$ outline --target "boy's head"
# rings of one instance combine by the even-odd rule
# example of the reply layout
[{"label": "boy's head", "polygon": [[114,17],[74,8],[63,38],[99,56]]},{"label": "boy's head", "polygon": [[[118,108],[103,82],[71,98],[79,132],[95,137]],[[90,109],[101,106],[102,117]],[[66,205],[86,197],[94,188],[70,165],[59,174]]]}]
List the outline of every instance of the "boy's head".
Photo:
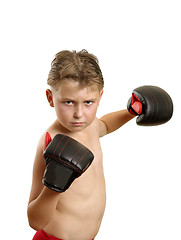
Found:
[{"label": "boy's head", "polygon": [[89,53],[85,50],[83,50],[79,52],[73,51],[62,51],[56,54],[55,58],[52,62],[47,82],[52,88],[57,88],[61,83],[63,80],[67,81],[71,79],[79,83],[79,85],[84,87],[87,86],[97,86],[100,92],[101,92],[104,86],[104,82],[101,70],[99,66],[98,59],[93,55]]},{"label": "boy's head", "polygon": [[50,106],[55,107],[57,118],[62,127],[67,131],[80,131],[84,129],[91,124],[94,120],[96,116],[97,109],[102,95],[104,83],[101,71],[99,67],[97,58],[93,55],[88,53],[88,52],[84,50],[80,52],[63,51],[56,54],[56,58],[52,61],[52,65],[47,81],[51,88],[46,91],[47,98],[50,104]]}]

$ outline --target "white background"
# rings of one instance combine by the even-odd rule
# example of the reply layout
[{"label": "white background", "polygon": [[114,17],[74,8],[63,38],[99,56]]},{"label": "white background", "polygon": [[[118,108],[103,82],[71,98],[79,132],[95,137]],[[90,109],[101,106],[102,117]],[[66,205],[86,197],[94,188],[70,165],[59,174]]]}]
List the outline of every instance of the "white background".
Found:
[{"label": "white background", "polygon": [[181,49],[181,12],[180,1],[172,0],[121,0],[117,1],[95,0],[90,1],[82,0],[52,0],[20,1],[7,0],[0,3],[1,42],[0,47],[1,97],[1,171],[0,175],[1,191],[0,205],[1,221],[1,234],[6,233],[6,239],[32,239],[34,232],[28,225],[26,210],[31,184],[32,168],[37,142],[42,133],[52,122],[55,118],[54,109],[50,108],[45,98],[46,81],[52,59],[57,52],[65,49],[72,50],[86,49],[96,55],[99,59],[105,82],[104,94],[98,112],[98,118],[106,113],[125,108],[132,91],[136,87],[147,84],[156,85],[166,90],[172,97],[174,104],[174,114],[172,120],[165,125],[154,127],[138,127],[134,119],[116,132],[101,139],[104,156],[104,167],[107,186],[107,206],[100,231],[96,239],[101,240],[115,239],[126,240],[173,240],[181,240],[181,179],[180,136],[181,132],[180,121],[181,116],[180,111]]}]

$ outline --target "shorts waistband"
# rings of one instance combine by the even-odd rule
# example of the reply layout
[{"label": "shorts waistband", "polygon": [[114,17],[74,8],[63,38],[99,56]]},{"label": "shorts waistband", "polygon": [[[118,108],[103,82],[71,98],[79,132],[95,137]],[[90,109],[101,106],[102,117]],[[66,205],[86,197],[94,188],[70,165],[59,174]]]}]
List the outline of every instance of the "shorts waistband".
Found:
[{"label": "shorts waistband", "polygon": [[33,238],[33,240],[64,240],[59,238],[58,238],[48,234],[42,229],[42,230],[36,232]]},{"label": "shorts waistband", "polygon": [[[49,233],[46,233],[43,229],[41,230],[36,232],[33,238],[33,240],[64,240],[59,238],[58,238],[48,234]],[[93,238],[92,240],[94,240]]]}]

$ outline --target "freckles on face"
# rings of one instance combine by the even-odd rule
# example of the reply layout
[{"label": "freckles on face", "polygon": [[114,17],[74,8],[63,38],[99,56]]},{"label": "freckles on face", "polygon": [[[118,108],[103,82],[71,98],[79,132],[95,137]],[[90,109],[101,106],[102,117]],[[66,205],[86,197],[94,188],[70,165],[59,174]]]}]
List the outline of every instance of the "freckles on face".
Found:
[{"label": "freckles on face", "polygon": [[83,129],[89,125],[94,121],[101,96],[100,92],[97,88],[85,87],[80,86],[78,82],[72,81],[67,81],[69,82],[64,81],[57,90],[52,91],[53,95],[53,99],[54,105],[58,120],[59,120],[60,124],[72,131],[78,131]]}]

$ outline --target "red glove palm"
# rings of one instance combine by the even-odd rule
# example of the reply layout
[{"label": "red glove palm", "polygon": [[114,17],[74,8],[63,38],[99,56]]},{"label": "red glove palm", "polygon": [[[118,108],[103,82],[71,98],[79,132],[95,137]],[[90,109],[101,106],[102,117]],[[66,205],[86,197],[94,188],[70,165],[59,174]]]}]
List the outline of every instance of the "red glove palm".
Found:
[{"label": "red glove palm", "polygon": [[138,97],[134,94],[131,95],[133,96],[129,99],[128,104],[128,110],[131,114],[136,115],[140,115],[142,112],[142,104]]}]

